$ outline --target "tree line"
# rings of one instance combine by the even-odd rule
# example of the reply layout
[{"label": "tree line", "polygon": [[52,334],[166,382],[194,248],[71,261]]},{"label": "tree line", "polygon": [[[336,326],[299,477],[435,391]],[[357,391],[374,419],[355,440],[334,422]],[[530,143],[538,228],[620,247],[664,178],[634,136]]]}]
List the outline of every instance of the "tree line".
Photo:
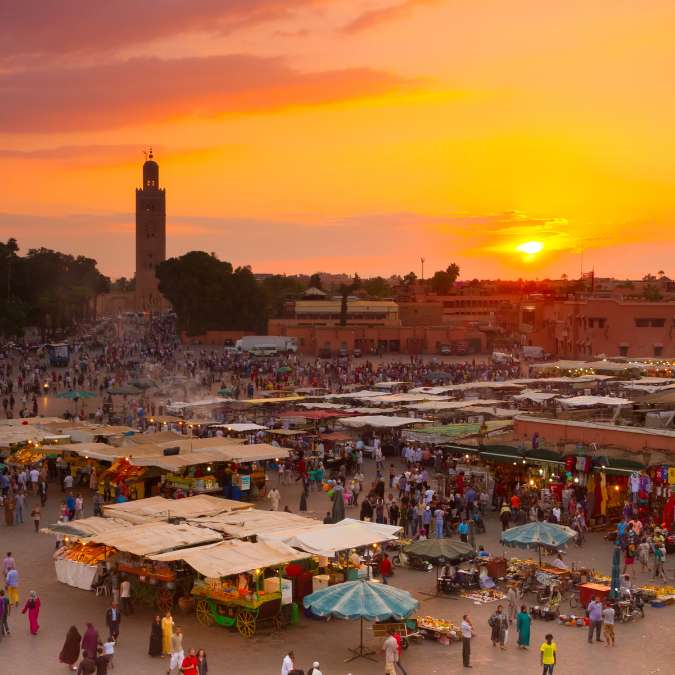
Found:
[{"label": "tree line", "polygon": [[37,327],[44,339],[63,331],[72,330],[78,323],[92,320],[95,316],[95,304],[97,295],[110,290],[110,279],[98,271],[96,260],[82,256],[74,256],[45,248],[29,249],[25,255],[20,255],[17,240],[12,238],[0,243],[0,335],[7,337],[21,337],[27,327]]}]

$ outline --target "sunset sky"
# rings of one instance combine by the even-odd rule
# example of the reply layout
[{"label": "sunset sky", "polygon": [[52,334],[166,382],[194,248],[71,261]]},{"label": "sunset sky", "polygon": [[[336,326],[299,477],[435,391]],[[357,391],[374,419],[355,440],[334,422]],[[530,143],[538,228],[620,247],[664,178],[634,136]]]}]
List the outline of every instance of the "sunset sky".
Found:
[{"label": "sunset sky", "polygon": [[[134,189],[139,185],[144,148],[153,146],[167,196],[168,255],[201,249],[259,272],[357,272],[363,276],[420,271],[420,256],[429,274],[456,260],[464,278],[576,276],[582,265],[602,276],[638,276],[663,270],[672,277],[675,248],[675,1],[666,0],[346,0],[110,0],[103,3],[74,0],[0,1],[0,238],[16,237],[23,251],[41,245],[96,257],[103,272],[113,277],[133,274]],[[533,240],[544,244],[540,254],[526,255],[516,247]]]}]

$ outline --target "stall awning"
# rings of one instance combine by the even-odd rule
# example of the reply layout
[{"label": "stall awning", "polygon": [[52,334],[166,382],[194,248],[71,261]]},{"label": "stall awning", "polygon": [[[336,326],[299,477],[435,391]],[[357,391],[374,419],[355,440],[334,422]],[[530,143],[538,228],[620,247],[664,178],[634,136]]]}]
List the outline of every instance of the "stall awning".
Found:
[{"label": "stall awning", "polygon": [[196,547],[150,556],[152,560],[164,562],[182,560],[200,574],[208,578],[218,578],[270,567],[277,567],[293,561],[308,558],[309,554],[298,551],[280,542],[261,542],[255,543],[237,540],[229,540],[206,546]]},{"label": "stall awning", "polygon": [[366,522],[350,519],[346,519],[335,524],[319,524],[314,528],[301,531],[280,531],[260,535],[260,539],[266,541],[279,541],[312,554],[331,557],[339,551],[377,544],[395,539],[400,531],[401,527]]},{"label": "stall awning", "polygon": [[40,532],[48,534],[61,534],[80,538],[84,538],[122,528],[128,528],[133,526],[129,522],[118,518],[90,517],[66,522],[57,522],[41,529]]},{"label": "stall awning", "polygon": [[112,547],[122,552],[126,552],[138,556],[146,556],[188,547],[206,544],[217,541],[222,538],[219,533],[205,528],[182,524],[174,524],[162,522],[152,522],[108,531],[91,536],[88,541]]},{"label": "stall awning", "polygon": [[265,443],[260,444],[242,445],[233,446],[223,453],[227,457],[227,461],[242,463],[285,458],[289,456],[289,449]]},{"label": "stall awning", "polygon": [[293,529],[297,531],[315,527],[323,523],[314,519],[281,511],[270,511],[252,508],[247,510],[240,510],[235,512],[223,513],[211,516],[204,516],[187,520],[190,524],[202,526],[222,533],[230,537],[243,538],[283,530]]},{"label": "stall awning", "polygon": [[380,415],[367,415],[365,416],[357,416],[349,418],[341,418],[337,421],[344,426],[355,428],[370,426],[374,428],[400,428],[411,425],[425,423],[432,423],[428,420],[411,417],[384,416]]},{"label": "stall awning", "polygon": [[168,499],[158,496],[116,504],[103,505],[103,511],[106,518],[119,518],[137,524],[165,520],[172,518],[195,518],[201,516],[219,514],[252,507],[250,503],[225,499],[208,495],[197,495],[181,499]]},{"label": "stall awning", "polygon": [[579,396],[563,399],[559,399],[560,404],[564,407],[572,408],[581,407],[596,406],[600,405],[605,406],[614,406],[631,405],[632,401],[628,399],[608,396],[590,396]]},{"label": "stall awning", "polygon": [[209,428],[219,428],[230,432],[243,433],[267,429],[268,427],[253,423],[230,423],[228,424],[209,424]]}]

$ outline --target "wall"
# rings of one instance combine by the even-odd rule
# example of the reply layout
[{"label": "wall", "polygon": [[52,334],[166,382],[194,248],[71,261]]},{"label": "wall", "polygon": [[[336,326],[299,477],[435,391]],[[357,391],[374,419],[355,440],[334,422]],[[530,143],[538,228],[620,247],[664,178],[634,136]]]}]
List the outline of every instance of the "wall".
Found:
[{"label": "wall", "polygon": [[520,417],[514,420],[514,437],[528,442],[536,431],[547,446],[555,446],[558,442],[591,444],[595,443],[599,447],[610,446],[635,452],[640,452],[646,449],[661,450],[675,453],[675,432],[663,430],[647,430],[639,428],[621,427],[580,422],[566,422],[562,420]]},{"label": "wall", "polygon": [[248,335],[255,335],[250,331],[233,331],[222,330],[218,331],[208,331],[204,334],[199,336],[188,336],[183,330],[180,335],[181,343],[185,345],[193,345],[224,346],[226,341],[234,343],[241,338]]}]

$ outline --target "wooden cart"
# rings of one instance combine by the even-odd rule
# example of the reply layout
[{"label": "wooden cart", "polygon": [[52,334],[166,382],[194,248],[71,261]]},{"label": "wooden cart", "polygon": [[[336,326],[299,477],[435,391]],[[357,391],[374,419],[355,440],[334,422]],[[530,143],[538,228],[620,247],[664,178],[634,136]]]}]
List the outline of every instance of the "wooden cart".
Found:
[{"label": "wooden cart", "polygon": [[386,638],[390,629],[392,629],[400,635],[401,639],[401,648],[406,649],[409,647],[410,639],[423,637],[418,629],[416,619],[409,619],[401,621],[387,621],[374,623],[372,627],[374,638]]},{"label": "wooden cart", "polygon": [[179,597],[189,594],[194,578],[193,574],[182,574],[172,570],[156,572],[150,567],[131,565],[124,563],[119,563],[117,567],[120,574],[126,575],[130,578],[132,597],[135,601],[148,606],[154,606],[163,614],[167,611],[171,611]]},{"label": "wooden cart", "polygon": [[263,595],[254,594],[252,599],[230,596],[221,596],[212,592],[205,585],[198,585],[193,588],[192,593],[197,599],[196,608],[196,615],[198,622],[205,626],[217,625],[232,628],[236,628],[243,637],[250,638],[255,634],[260,624],[268,623],[274,631],[280,630],[285,623],[282,610],[282,600],[280,592],[270,593]]}]

